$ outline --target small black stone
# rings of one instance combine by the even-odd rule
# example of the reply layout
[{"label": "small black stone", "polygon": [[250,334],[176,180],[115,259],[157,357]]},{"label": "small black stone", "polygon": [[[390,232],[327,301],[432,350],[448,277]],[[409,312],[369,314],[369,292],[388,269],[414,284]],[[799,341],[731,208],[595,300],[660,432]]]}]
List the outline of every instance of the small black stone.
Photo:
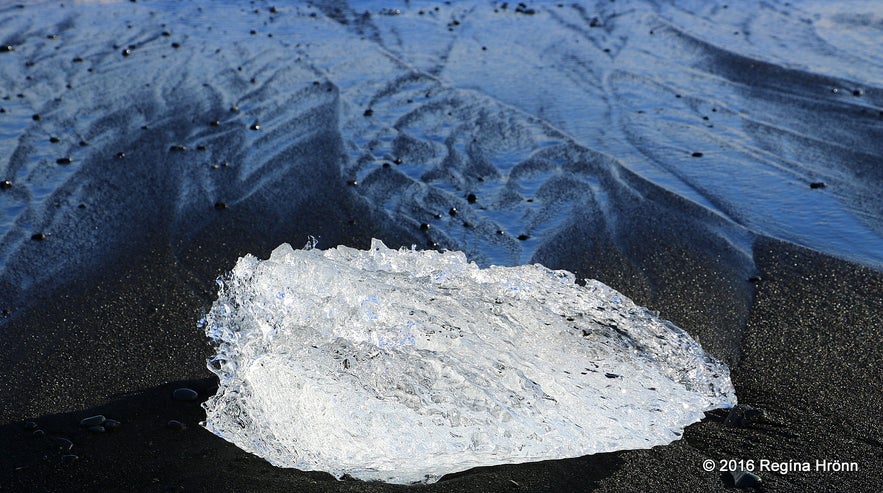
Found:
[{"label": "small black stone", "polygon": [[126,156],[127,155],[123,152],[118,152],[115,157],[118,159],[124,159]]},{"label": "small black stone", "polygon": [[477,198],[475,194],[471,193],[467,195],[467,202],[470,203],[475,203],[477,200]]},{"label": "small black stone", "polygon": [[31,239],[35,241],[42,241],[46,239],[46,237],[45,233],[41,232],[37,233],[36,233],[31,236]]},{"label": "small black stone", "polygon": [[193,401],[198,398],[198,394],[194,389],[186,388],[178,388],[173,391],[172,396],[173,400],[184,401]]},{"label": "small black stone", "polygon": [[373,114],[373,110],[370,108],[369,108],[364,111],[363,116],[367,117],[371,117]]},{"label": "small black stone", "polygon": [[171,35],[171,33],[167,31],[163,31],[161,34],[161,36],[166,37],[170,37]]},{"label": "small black stone", "polygon": [[3,45],[1,46],[0,47],[0,52],[11,52],[15,51],[15,47],[12,45]]},{"label": "small black stone", "polygon": [[216,120],[214,120],[210,122],[210,126],[217,127],[221,126],[220,125],[220,121]]},{"label": "small black stone", "polygon": [[177,420],[169,420],[166,425],[167,428],[171,430],[178,431],[183,431],[187,429],[187,427],[184,423]]},{"label": "small black stone", "polygon": [[609,373],[605,373],[605,377],[610,378],[608,379],[621,378],[621,376],[617,374],[611,373],[607,372]]},{"label": "small black stone", "polygon": [[812,182],[814,183],[810,183],[810,188],[813,189],[821,189],[826,187],[826,184],[823,182]]},{"label": "small black stone", "polygon": [[430,225],[426,223],[422,223],[420,226],[420,230],[423,231],[427,231],[430,229]]},{"label": "small black stone", "polygon": [[176,42],[172,42],[174,43],[171,43],[171,47],[175,49],[176,49],[180,48],[180,44]]},{"label": "small black stone", "polygon": [[40,114],[34,114],[32,117],[33,120],[36,121],[40,121],[42,119]]},{"label": "small black stone", "polygon": [[250,127],[251,130],[256,131],[261,129],[260,125],[257,123],[253,123]]},{"label": "small black stone", "polygon": [[230,112],[239,112],[239,107],[236,105],[234,105],[230,107]]},{"label": "small black stone", "polygon": [[695,158],[703,157],[703,153],[701,152],[694,152],[690,155]]},{"label": "small black stone", "polygon": [[384,162],[382,165],[383,168],[390,168],[391,166],[389,162]]},{"label": "small black stone", "polygon": [[399,165],[401,165],[403,162],[404,161],[400,158],[395,158],[394,160],[394,164]]},{"label": "small black stone", "polygon": [[49,142],[54,144],[55,143],[59,143],[60,141],[61,140],[57,137],[53,137],[55,136],[51,137],[50,136]]},{"label": "small black stone", "polygon": [[180,153],[186,152],[187,148],[183,145],[172,145],[169,149],[170,152],[182,152]]},{"label": "small black stone", "polygon": [[766,415],[766,411],[762,409],[753,407],[746,404],[738,404],[730,410],[722,425],[729,427],[744,428],[760,420]]},{"label": "small black stone", "polygon": [[57,35],[55,34],[50,34],[45,37],[48,39],[53,40],[57,39]]},{"label": "small black stone", "polygon": [[103,415],[96,415],[89,417],[85,418],[80,421],[80,426],[88,428],[93,426],[97,426],[101,425],[106,421],[106,417]]},{"label": "small black stone", "polygon": [[60,165],[67,165],[72,163],[72,158],[68,157],[64,157],[56,160],[56,163]]},{"label": "small black stone", "polygon": [[449,213],[450,216],[456,216],[458,212],[458,211],[455,207],[451,207],[453,208],[450,208]]},{"label": "small black stone", "polygon": [[356,186],[358,185],[358,181],[356,180],[348,180],[347,183],[350,186]]},{"label": "small black stone", "polygon": [[[214,204],[214,208],[217,210],[223,210],[227,208],[226,202],[218,201]],[[176,399],[179,400],[194,400],[192,399]],[[189,390],[187,389],[177,389],[180,390]]]},{"label": "small black stone", "polygon": [[442,217],[443,216],[439,213],[435,213],[437,214],[434,214],[434,218],[437,219],[441,219]]},{"label": "small black stone", "polygon": [[73,447],[73,443],[68,439],[61,437],[51,437],[50,441],[53,447],[61,451],[70,451]]},{"label": "small black stone", "polygon": [[269,10],[271,14],[272,12],[273,14],[278,13],[278,9],[274,6],[271,6]]},{"label": "small black stone", "polygon": [[86,207],[86,205],[82,203],[78,205],[78,208],[81,209],[85,209]]},{"label": "small black stone", "polygon": [[743,470],[733,471],[732,470],[727,472],[731,477],[733,482],[733,486],[740,489],[756,488],[762,485],[762,479],[757,475],[751,472]]},{"label": "small black stone", "polygon": [[852,91],[853,96],[859,97],[863,95],[863,90],[861,89],[856,89]]},{"label": "small black stone", "polygon": [[530,238],[530,236],[526,234],[521,234],[516,238],[519,240],[524,241]]},{"label": "small black stone", "polygon": [[505,231],[501,230],[497,230],[496,233],[498,235],[505,235]]},{"label": "small black stone", "polygon": [[197,147],[197,151],[201,151],[202,152],[207,151],[207,147],[204,145],[198,145]]},{"label": "small black stone", "polygon": [[125,49],[123,50],[122,51],[122,56],[127,57],[131,54],[131,50],[129,49]]},{"label": "small black stone", "polygon": [[76,57],[72,59],[73,64],[74,63],[80,63],[84,62],[84,59],[80,57]]},{"label": "small black stone", "polygon": [[2,107],[0,107],[0,114],[6,113],[6,109]]},{"label": "small black stone", "polygon": [[12,187],[12,182],[9,180],[2,180],[4,181],[0,181],[0,189],[8,189]]}]

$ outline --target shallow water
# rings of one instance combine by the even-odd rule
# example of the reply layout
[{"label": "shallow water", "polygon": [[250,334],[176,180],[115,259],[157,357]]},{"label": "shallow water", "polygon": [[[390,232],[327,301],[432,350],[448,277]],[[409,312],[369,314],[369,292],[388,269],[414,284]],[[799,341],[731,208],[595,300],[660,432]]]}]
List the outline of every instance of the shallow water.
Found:
[{"label": "shallow water", "polygon": [[[159,237],[180,254],[222,214],[243,211],[251,228],[274,228],[319,206],[331,222],[362,215],[382,219],[380,235],[394,225],[430,246],[461,250],[480,264],[551,263],[575,243],[590,256],[614,244],[640,269],[649,237],[661,244],[680,242],[710,253],[740,275],[752,271],[751,244],[756,235],[770,236],[877,268],[883,267],[883,145],[883,60],[877,47],[883,36],[883,9],[878,2],[742,2],[738,3],[630,1],[534,5],[524,9],[492,3],[319,2],[279,6],[261,2],[246,7],[232,2],[114,2],[34,3],[0,8],[0,45],[15,48],[0,54],[0,177],[13,185],[0,191],[0,305],[9,306],[33,288],[94,268],[116,252]],[[300,245],[304,238],[282,238]],[[30,239],[42,231],[47,240]]]}]

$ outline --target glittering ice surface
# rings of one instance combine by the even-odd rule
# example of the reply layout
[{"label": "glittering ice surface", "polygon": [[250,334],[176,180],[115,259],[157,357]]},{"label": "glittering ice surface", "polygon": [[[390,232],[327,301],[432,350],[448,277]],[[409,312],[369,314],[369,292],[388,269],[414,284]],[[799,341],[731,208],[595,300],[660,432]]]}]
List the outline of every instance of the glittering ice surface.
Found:
[{"label": "glittering ice surface", "polygon": [[533,265],[481,269],[459,252],[392,250],[376,239],[368,252],[345,247],[295,250],[283,243],[266,261],[246,255],[222,282],[218,299],[206,318],[206,332],[218,347],[210,368],[220,376],[220,391],[205,404],[207,429],[276,465],[400,483],[437,480],[442,475],[477,466],[562,458],[623,449],[647,448],[677,440],[685,426],[702,418],[704,410],[730,406],[737,402],[726,366],[707,354],[682,329],[656,317],[606,285],[590,280],[581,287],[571,273]]}]

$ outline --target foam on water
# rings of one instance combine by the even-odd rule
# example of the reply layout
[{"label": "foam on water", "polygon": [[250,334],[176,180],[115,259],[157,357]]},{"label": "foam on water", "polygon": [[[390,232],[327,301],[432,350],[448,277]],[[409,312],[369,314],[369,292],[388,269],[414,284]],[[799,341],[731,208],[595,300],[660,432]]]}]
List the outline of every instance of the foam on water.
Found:
[{"label": "foam on water", "polygon": [[264,262],[252,256],[244,257],[221,283],[219,297],[206,318],[205,331],[217,346],[217,354],[208,367],[220,377],[220,391],[206,402],[207,429],[276,465],[400,483],[435,480],[445,474],[477,466],[572,457],[606,451],[651,447],[677,440],[685,426],[702,418],[705,410],[730,406],[737,402],[727,367],[707,354],[683,330],[654,316],[605,284],[589,280],[581,287],[571,273],[536,265],[480,268],[459,252],[392,250],[376,239],[367,252],[346,247],[294,250],[284,243]]}]

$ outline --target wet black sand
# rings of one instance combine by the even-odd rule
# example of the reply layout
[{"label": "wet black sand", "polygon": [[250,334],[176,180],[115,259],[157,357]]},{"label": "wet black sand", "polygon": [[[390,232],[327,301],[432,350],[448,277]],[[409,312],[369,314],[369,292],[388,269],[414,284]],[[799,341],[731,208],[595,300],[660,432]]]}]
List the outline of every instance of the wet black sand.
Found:
[{"label": "wet black sand", "polygon": [[[212,244],[210,237],[190,250],[195,258],[175,258],[159,247],[133,252],[87,279],[78,279],[6,321],[1,357],[3,407],[0,417],[0,491],[393,491],[725,491],[732,487],[725,474],[704,471],[701,461],[731,459],[809,462],[814,469],[816,460],[855,462],[858,472],[755,472],[763,479],[762,491],[878,491],[883,479],[883,426],[880,421],[883,341],[883,273],[772,240],[758,239],[754,251],[759,276],[748,318],[738,345],[740,357],[731,372],[741,403],[765,409],[766,418],[743,427],[724,426],[725,411],[708,413],[706,420],[687,428],[683,440],[649,450],[616,452],[566,460],[482,468],[452,475],[433,485],[409,487],[336,480],[327,474],[278,469],[198,427],[204,415],[197,402],[173,401],[171,391],[183,385],[197,390],[203,398],[213,391],[214,381],[203,363],[210,350],[194,323],[213,295],[208,279],[231,261],[227,252],[255,246]],[[687,327],[709,314],[691,304],[702,278],[685,279],[681,306],[677,296],[666,296],[662,314]],[[119,429],[98,434],[79,428],[80,419],[100,413],[123,423]],[[367,229],[336,233],[339,241],[360,246],[373,231]],[[70,451],[61,451],[53,437],[66,437],[74,444]],[[48,435],[37,438],[25,424],[33,420]],[[690,269],[671,266],[669,275],[689,277]],[[641,303],[661,302],[652,295],[632,294]],[[168,420],[185,422],[187,430],[169,430]],[[615,286],[629,279],[604,279]]]}]

